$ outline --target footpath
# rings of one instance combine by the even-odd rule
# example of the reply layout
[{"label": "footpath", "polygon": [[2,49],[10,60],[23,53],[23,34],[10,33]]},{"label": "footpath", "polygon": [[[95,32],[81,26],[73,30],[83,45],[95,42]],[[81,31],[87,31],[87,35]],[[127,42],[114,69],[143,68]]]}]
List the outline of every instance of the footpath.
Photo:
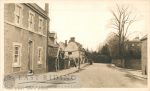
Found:
[{"label": "footpath", "polygon": [[81,69],[89,65],[88,63],[83,63],[85,64],[81,64],[80,69],[77,68],[79,67],[71,67],[68,69],[61,70],[56,72],[50,72],[39,74],[34,74],[30,76],[27,76],[15,77],[15,87],[24,87],[36,85],[36,87],[39,83],[39,86],[44,85],[46,84],[40,84],[43,83],[48,82],[50,85],[50,81],[51,82],[55,80],[56,81],[60,81],[62,78],[62,82],[64,80],[68,80],[76,78],[75,77],[75,76],[71,74],[73,73],[81,71],[79,70]]},{"label": "footpath", "polygon": [[131,69],[122,68],[118,67],[113,64],[111,64],[111,67],[115,68],[119,70],[125,71],[126,72],[130,75],[136,78],[141,79],[147,79],[147,75],[143,75],[141,70],[137,70]]}]

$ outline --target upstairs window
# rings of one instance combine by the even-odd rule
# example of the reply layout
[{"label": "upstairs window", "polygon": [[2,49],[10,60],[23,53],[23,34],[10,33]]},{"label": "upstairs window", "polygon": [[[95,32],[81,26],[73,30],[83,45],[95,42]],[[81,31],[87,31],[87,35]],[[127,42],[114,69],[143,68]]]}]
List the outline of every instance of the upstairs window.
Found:
[{"label": "upstairs window", "polygon": [[39,17],[39,33],[43,33],[43,21],[42,17]]},{"label": "upstairs window", "polygon": [[15,7],[15,24],[20,25],[21,25],[22,21],[22,6],[20,4],[16,4]]},{"label": "upstairs window", "polygon": [[29,25],[29,29],[33,31],[34,29],[34,18],[35,14],[34,13],[30,11],[29,13],[29,17],[28,21]]}]

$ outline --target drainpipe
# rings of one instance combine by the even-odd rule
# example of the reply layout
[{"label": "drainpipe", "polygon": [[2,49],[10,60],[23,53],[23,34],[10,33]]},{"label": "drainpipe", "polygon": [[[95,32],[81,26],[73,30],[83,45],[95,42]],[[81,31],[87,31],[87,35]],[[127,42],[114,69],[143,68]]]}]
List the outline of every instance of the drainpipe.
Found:
[{"label": "drainpipe", "polygon": [[47,2],[45,5],[45,11],[48,17],[47,20],[47,28],[46,32],[47,30],[47,34],[46,47],[46,70],[48,73],[48,39],[49,27],[50,20],[49,15],[49,4]]}]

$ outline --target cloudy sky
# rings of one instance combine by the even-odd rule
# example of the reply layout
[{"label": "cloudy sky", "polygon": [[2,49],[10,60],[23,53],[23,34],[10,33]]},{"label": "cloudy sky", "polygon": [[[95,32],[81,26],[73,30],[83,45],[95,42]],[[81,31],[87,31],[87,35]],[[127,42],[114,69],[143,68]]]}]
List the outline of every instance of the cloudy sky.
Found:
[{"label": "cloudy sky", "polygon": [[[50,31],[54,31],[57,33],[58,37],[58,42],[61,41],[63,42],[70,39],[70,37],[74,37],[77,39],[75,40],[79,42],[84,46],[82,47],[87,48],[95,50],[97,49],[99,44],[101,44],[102,45],[105,41],[109,33],[113,31],[112,28],[109,27],[110,20],[112,17],[110,10],[111,9],[115,9],[116,2],[117,3],[120,5],[127,5],[133,10],[133,14],[136,14],[138,17],[137,21],[133,24],[132,25],[129,30],[129,37],[133,37],[133,36],[137,35],[140,37],[146,34],[148,34],[147,33],[149,29],[148,24],[150,24],[150,22],[148,21],[150,17],[149,10],[150,12],[150,4],[149,0],[52,0],[49,2],[50,12],[49,14],[50,18]],[[42,7],[44,5],[40,3],[39,5]],[[134,32],[134,31],[138,31],[139,32]]]}]

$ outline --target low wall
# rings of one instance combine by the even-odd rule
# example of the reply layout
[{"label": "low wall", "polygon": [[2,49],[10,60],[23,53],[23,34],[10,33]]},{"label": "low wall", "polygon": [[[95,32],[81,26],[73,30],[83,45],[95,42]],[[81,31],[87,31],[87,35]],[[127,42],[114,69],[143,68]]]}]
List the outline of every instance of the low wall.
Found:
[{"label": "low wall", "polygon": [[112,59],[112,64],[114,64],[116,66],[120,67],[124,67],[124,60],[116,59]]},{"label": "low wall", "polygon": [[126,68],[131,69],[141,70],[141,59],[132,59],[124,60],[116,59],[112,59],[112,64],[116,65],[114,66],[122,67]]},{"label": "low wall", "polygon": [[141,70],[141,59],[129,59],[125,61],[125,67],[131,69]]}]

